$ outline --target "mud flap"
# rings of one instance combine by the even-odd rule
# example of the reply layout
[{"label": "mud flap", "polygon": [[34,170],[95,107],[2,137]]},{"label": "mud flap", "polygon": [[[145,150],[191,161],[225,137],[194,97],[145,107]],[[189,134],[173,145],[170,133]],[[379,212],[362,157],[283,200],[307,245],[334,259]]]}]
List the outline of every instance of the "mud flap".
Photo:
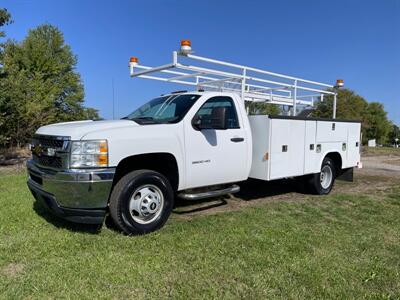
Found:
[{"label": "mud flap", "polygon": [[339,180],[351,182],[353,182],[353,168],[345,168],[347,169],[342,169],[336,179]]}]

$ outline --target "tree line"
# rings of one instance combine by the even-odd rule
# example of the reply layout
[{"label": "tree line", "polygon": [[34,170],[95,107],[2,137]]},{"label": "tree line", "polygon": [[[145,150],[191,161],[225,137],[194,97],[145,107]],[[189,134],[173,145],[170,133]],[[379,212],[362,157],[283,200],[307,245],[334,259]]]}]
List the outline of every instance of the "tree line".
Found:
[{"label": "tree line", "polygon": [[[76,70],[77,59],[70,47],[65,43],[62,32],[56,27],[49,24],[44,24],[28,31],[27,36],[20,42],[11,39],[5,40],[5,32],[0,30],[0,38],[2,38],[0,45],[0,147],[10,147],[21,146],[27,143],[38,128],[42,125],[59,122],[99,118],[98,110],[84,106],[84,87],[79,74]],[[5,9],[0,9],[0,28],[13,22],[10,13]]]}]

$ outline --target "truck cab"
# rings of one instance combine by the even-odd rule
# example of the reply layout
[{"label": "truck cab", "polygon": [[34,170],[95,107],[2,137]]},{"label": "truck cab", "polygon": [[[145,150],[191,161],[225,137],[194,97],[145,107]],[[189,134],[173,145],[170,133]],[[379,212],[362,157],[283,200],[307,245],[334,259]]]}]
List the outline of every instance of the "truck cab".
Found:
[{"label": "truck cab", "polygon": [[242,181],[248,178],[251,165],[252,140],[250,127],[244,106],[235,94],[214,92],[184,92],[160,96],[150,101],[121,120],[109,121],[84,121],[61,123],[44,126],[38,129],[32,143],[32,159],[27,164],[30,177],[28,183],[33,194],[60,215],[71,221],[94,223],[102,222],[109,205],[110,194],[119,180],[137,168],[149,169],[163,175],[162,180],[167,180],[169,187],[174,195],[179,191]]}]

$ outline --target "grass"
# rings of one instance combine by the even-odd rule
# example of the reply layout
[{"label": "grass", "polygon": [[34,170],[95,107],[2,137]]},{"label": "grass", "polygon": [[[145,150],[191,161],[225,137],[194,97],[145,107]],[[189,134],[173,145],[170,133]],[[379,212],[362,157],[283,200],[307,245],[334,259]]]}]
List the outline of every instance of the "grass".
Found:
[{"label": "grass", "polygon": [[400,188],[388,190],[377,195],[358,195],[336,194],[325,197],[308,197],[302,201],[270,202],[236,211],[182,220],[175,215],[161,231],[144,236],[128,237],[104,227],[99,234],[93,234],[88,227],[70,226],[47,215],[37,206],[33,209],[33,200],[25,184],[25,175],[0,176],[0,298],[14,299],[73,298],[85,299],[102,298],[135,298],[140,299],[185,298],[241,298],[258,299],[280,298],[391,299],[400,299]]}]

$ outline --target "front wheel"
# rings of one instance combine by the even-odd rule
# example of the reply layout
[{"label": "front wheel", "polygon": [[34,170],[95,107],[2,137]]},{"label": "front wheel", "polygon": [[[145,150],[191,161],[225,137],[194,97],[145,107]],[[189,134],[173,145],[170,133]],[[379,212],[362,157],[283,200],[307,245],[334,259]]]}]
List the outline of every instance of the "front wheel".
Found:
[{"label": "front wheel", "polygon": [[122,177],[115,186],[111,194],[110,201],[110,214],[114,222],[121,230],[127,234],[145,234],[159,229],[165,224],[171,213],[174,203],[174,194],[171,186],[167,178],[161,174],[157,172],[149,170],[136,170]]},{"label": "front wheel", "polygon": [[329,158],[325,158],[322,164],[320,173],[315,174],[311,175],[308,183],[310,188],[312,192],[316,194],[321,195],[329,194],[333,186],[335,180],[336,172],[334,162]]}]

